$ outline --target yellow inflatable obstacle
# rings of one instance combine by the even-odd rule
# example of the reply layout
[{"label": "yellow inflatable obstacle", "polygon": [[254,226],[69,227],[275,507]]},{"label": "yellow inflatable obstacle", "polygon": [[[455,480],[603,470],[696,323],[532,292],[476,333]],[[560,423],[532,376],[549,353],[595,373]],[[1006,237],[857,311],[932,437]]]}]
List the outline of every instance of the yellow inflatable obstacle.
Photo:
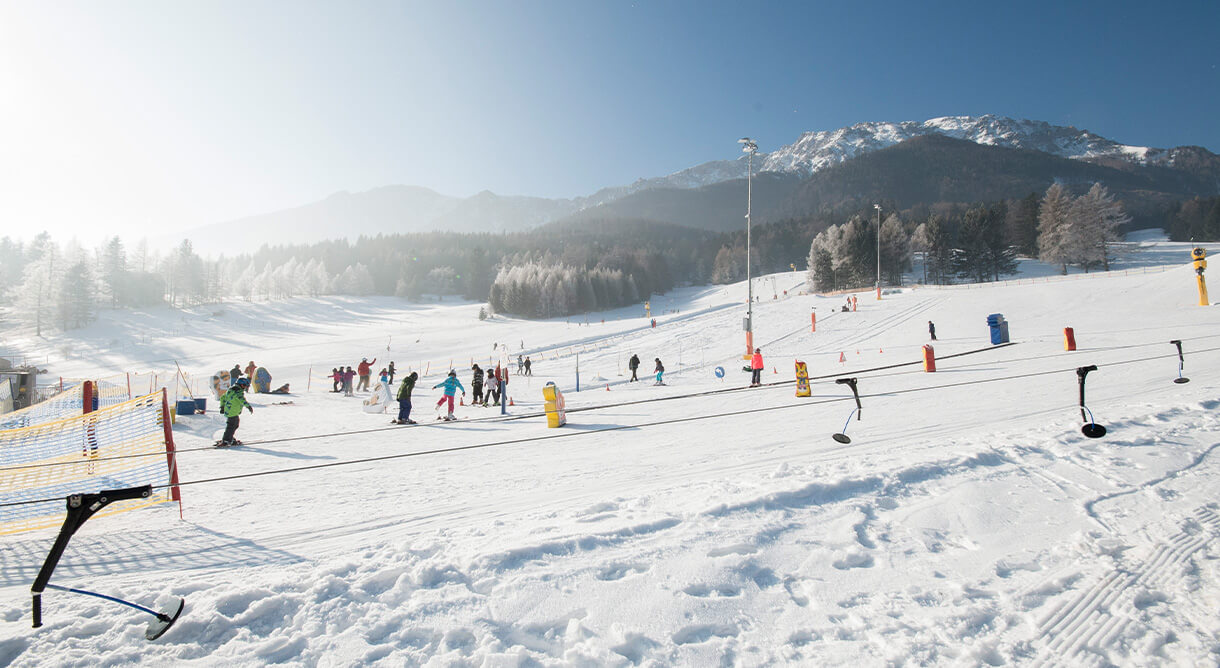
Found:
[{"label": "yellow inflatable obstacle", "polygon": [[811,395],[808,372],[806,363],[802,361],[795,361],[796,388],[796,397],[810,397]]},{"label": "yellow inflatable obstacle", "polygon": [[548,382],[543,388],[544,397],[548,428],[555,428],[560,427],[566,424],[565,402],[563,397],[557,386],[552,382]]}]

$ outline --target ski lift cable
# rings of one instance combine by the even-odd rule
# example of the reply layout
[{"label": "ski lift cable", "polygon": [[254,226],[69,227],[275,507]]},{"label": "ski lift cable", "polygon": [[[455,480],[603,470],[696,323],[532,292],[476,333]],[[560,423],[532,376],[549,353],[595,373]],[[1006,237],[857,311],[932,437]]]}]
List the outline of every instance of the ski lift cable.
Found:
[{"label": "ski lift cable", "polygon": [[[617,408],[635,405],[751,391],[758,388],[742,387],[731,387],[654,398],[630,400],[616,403],[566,408],[568,414]],[[389,426],[364,429],[293,436],[248,442],[243,445],[261,445],[293,441],[367,434],[401,430],[403,426]],[[469,419],[466,423],[500,423],[546,416],[544,412],[535,411],[511,416],[498,416]],[[0,472],[80,464],[77,460],[36,464],[25,464],[0,468]],[[165,453],[138,453],[125,455],[91,458],[90,463],[145,457],[160,457]],[[861,374],[901,367],[917,365],[923,363],[917,360],[858,370],[853,373]],[[1015,342],[943,356],[942,360],[965,356],[1016,345]],[[214,445],[194,448],[178,448],[173,452],[174,457],[184,453],[214,451]],[[762,387],[780,387],[796,382],[790,379],[763,383]],[[828,374],[810,377],[809,381],[833,379],[842,374]],[[414,427],[447,428],[451,425],[424,425]]]},{"label": "ski lift cable", "polygon": [[[288,473],[438,454],[443,454],[510,445],[516,445],[633,429],[637,429],[798,408],[855,400],[855,396],[826,398],[820,400],[669,419],[583,431],[573,431],[544,436],[538,436],[406,453],[397,453],[356,459],[216,477],[155,486],[151,489],[163,489]],[[1076,371],[1076,367],[1013,375],[861,395],[865,397],[883,397],[1044,376]],[[1172,354],[1108,362],[1105,366],[1115,366],[1153,361],[1177,356]],[[3,503],[0,507],[7,507],[61,501],[59,497]],[[1220,347],[1198,350],[1196,354],[1220,351]],[[302,440],[320,436],[304,436],[279,440]],[[335,435],[360,432],[344,432]]]},{"label": "ski lift cable", "polygon": [[[568,408],[566,412],[570,414],[590,411],[604,410],[648,403],[695,398],[749,391],[758,388],[742,387],[731,387],[655,398],[641,399],[608,404],[601,404]],[[248,442],[244,445],[261,445],[295,441],[369,434],[399,430],[404,427],[394,426],[302,435]],[[508,422],[545,416],[545,412],[533,412],[505,417],[498,416],[466,420],[467,423],[495,423]],[[0,467],[0,472],[80,464],[75,461],[40,463]],[[920,365],[923,361],[917,360],[852,371],[858,375],[904,367]],[[1018,341],[942,356],[941,360],[951,359],[1016,345]],[[165,453],[137,453],[90,459],[91,463],[133,458],[161,456]],[[195,448],[178,448],[173,452],[173,457],[186,453],[213,451],[215,446],[203,446]],[[780,387],[793,384],[793,379],[763,383],[762,387]],[[834,379],[843,374],[839,373],[809,377],[810,381]],[[1117,347],[1112,349],[1147,347],[1161,344],[1157,342]],[[1005,361],[1012,362],[1046,359],[1044,355]],[[879,374],[870,377],[877,378],[906,374],[910,371],[891,374]],[[1183,340],[1191,340],[1220,337],[1220,335],[1208,335]],[[450,425],[425,425],[415,427],[449,428]],[[993,363],[982,362],[963,366],[961,368]],[[1204,349],[1196,352],[1208,352],[1214,349]],[[1111,347],[1091,350],[1111,350]],[[1176,353],[1163,356],[1174,357]]]}]

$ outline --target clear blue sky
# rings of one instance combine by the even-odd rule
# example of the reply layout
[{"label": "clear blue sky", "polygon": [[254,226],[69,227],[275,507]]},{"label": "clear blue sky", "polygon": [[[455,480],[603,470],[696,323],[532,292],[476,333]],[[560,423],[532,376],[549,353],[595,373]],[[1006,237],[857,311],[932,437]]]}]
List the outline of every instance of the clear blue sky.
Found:
[{"label": "clear blue sky", "polygon": [[794,141],[803,131],[832,129],[863,121],[898,121],[990,113],[1080,127],[1126,144],[1165,147],[1192,143],[1220,152],[1219,2],[916,3],[906,2],[596,2],[580,0],[458,2],[43,2],[6,0],[0,14],[0,236],[47,228],[57,235],[154,234],[317,201],[338,190],[359,191],[390,184],[417,184],[460,197],[480,191],[565,198],[739,154],[736,139],[749,134],[765,152]]}]

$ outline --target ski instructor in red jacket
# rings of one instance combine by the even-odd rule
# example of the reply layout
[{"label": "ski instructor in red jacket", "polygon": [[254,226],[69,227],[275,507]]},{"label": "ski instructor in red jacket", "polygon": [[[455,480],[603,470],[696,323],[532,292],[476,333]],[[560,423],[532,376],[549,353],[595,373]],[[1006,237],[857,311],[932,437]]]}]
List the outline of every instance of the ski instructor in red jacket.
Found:
[{"label": "ski instructor in red jacket", "polygon": [[362,389],[367,391],[369,389],[369,385],[371,366],[377,362],[375,357],[371,362],[366,358],[362,358],[362,362],[359,364],[357,369],[360,380],[357,389]]},{"label": "ski instructor in red jacket", "polygon": [[751,359],[751,365],[752,379],[750,387],[757,387],[761,385],[761,372],[765,367],[761,353],[760,348],[755,348],[754,352]]}]

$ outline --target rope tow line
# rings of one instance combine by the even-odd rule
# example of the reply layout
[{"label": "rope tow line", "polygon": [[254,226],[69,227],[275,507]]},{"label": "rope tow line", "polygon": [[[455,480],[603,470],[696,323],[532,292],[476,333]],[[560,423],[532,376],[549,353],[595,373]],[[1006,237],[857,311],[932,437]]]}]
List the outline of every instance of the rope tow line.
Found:
[{"label": "rope tow line", "polygon": [[[732,387],[654,398],[633,400],[617,403],[568,408],[566,412],[571,413],[608,409],[657,402],[749,391],[757,388],[741,387]],[[402,430],[402,425],[296,436],[247,442],[246,446],[385,432]],[[466,423],[500,423],[545,416],[545,412],[532,412],[507,417],[499,416],[469,419]],[[57,462],[0,467],[0,472],[37,468],[80,464],[76,461]],[[142,457],[161,456],[164,453],[141,453],[136,454],[94,458],[89,461],[98,462]],[[1014,342],[944,356],[940,359],[947,359],[980,353],[1018,344]],[[868,373],[921,363],[916,361],[893,364],[861,370],[855,373]],[[195,448],[180,448],[175,450],[175,456],[183,453],[215,450],[213,445]],[[763,383],[764,387],[782,386],[795,382],[790,380]],[[809,380],[826,380],[836,378],[838,373],[813,377]],[[449,425],[438,425],[420,424],[413,427],[449,428]]]},{"label": "rope tow line", "polygon": [[[805,402],[678,418],[628,425],[620,425],[594,430],[567,432],[545,436],[539,436],[405,453],[398,453],[357,459],[248,473],[153,486],[153,490],[303,471],[437,454],[442,454],[509,445],[514,445],[596,434],[690,422],[828,404],[855,400],[854,396],[828,398],[810,402]],[[866,398],[882,397],[1044,376],[1076,371],[1079,367],[1059,369],[915,388],[859,395]],[[1152,361],[1176,356],[1176,352],[1169,355],[1160,355],[1108,363],[1107,367]],[[62,501],[60,497],[4,503],[0,507],[8,507]],[[1195,352],[1200,353],[1220,351],[1218,347]],[[287,440],[300,440],[317,437],[310,436]]]},{"label": "rope tow line", "polygon": [[[567,408],[566,413],[575,413],[610,409],[635,405],[749,391],[757,388],[733,387],[656,398],[642,399],[616,403]],[[259,445],[376,433],[401,430],[402,426],[392,426],[304,435],[248,442],[246,446]],[[534,412],[504,417],[500,416],[470,419],[463,422],[486,424],[508,422],[545,416],[545,412]],[[69,465],[79,465],[77,461],[58,462],[0,467],[0,472]],[[994,346],[942,356],[941,360],[967,356],[1000,348],[1013,346],[1020,342],[1013,342]],[[863,374],[921,364],[919,360],[857,370],[852,373]],[[140,453],[96,458],[89,461],[98,462],[164,455],[161,453]],[[978,382],[990,382],[990,378],[978,381],[965,381],[961,383],[893,391],[883,394],[903,394],[924,389],[935,389],[941,387],[951,387]],[[210,446],[195,448],[180,448],[175,451],[174,456],[184,453],[210,451],[216,449]],[[763,387],[777,387],[793,384],[793,379],[763,383]],[[813,377],[809,380],[829,380],[839,378],[843,374],[827,374]],[[1176,353],[1135,360],[1144,361],[1169,357],[1175,357]],[[449,425],[437,425],[421,424],[413,427],[449,428]],[[1008,361],[1024,361],[1046,358],[1041,356]],[[1198,353],[1212,352],[1220,348],[1192,351]],[[1145,347],[1156,344],[1149,343],[1129,347]],[[1130,361],[1120,361],[1106,364],[1124,364]],[[1035,372],[1031,375],[1039,375],[1052,372]],[[1007,378],[1022,378],[1030,376],[1020,375]],[[881,395],[867,394],[861,396],[872,397]],[[1218,335],[1195,338],[1214,338]],[[879,377],[899,374],[885,374]]]}]

